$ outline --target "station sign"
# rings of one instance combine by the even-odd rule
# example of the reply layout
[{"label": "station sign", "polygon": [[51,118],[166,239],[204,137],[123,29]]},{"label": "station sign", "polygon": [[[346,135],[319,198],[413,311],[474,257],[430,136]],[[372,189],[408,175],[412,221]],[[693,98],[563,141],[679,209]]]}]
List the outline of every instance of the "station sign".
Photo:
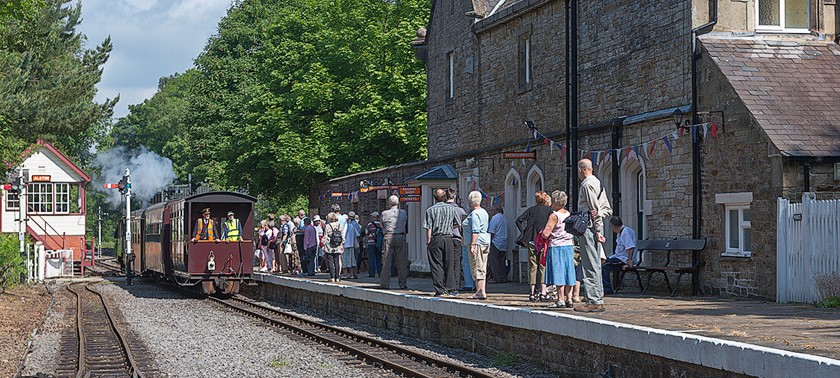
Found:
[{"label": "station sign", "polygon": [[419,196],[421,193],[421,188],[419,187],[401,187],[400,186],[399,191],[400,196]]},{"label": "station sign", "polygon": [[503,153],[503,159],[529,159],[536,160],[536,151],[509,151]]},{"label": "station sign", "polygon": [[400,202],[406,203],[415,202],[419,202],[421,201],[421,197],[419,196],[409,196],[405,197],[401,197],[400,199]]},{"label": "station sign", "polygon": [[32,175],[30,181],[33,182],[50,182],[51,180],[51,175]]}]

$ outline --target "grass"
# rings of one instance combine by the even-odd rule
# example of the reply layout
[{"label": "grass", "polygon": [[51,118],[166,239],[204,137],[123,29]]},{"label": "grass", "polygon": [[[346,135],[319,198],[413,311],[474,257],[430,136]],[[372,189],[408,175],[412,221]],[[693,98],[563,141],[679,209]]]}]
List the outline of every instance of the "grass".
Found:
[{"label": "grass", "polygon": [[515,364],[517,360],[516,354],[504,352],[506,353],[497,353],[492,359],[492,366],[497,367],[506,367],[511,366]]},{"label": "grass", "polygon": [[822,308],[840,308],[840,298],[838,297],[829,297],[817,303],[817,307]]},{"label": "grass", "polygon": [[281,357],[279,360],[275,359],[269,364],[271,368],[275,368],[275,369],[288,366],[288,362],[283,358]]}]

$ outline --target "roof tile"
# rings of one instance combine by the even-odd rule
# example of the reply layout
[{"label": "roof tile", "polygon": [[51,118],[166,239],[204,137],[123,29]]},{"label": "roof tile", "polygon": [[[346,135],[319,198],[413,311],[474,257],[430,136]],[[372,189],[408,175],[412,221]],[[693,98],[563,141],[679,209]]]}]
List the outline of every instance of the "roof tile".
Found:
[{"label": "roof tile", "polygon": [[800,156],[840,156],[840,107],[832,106],[840,89],[840,46],[830,43],[803,41],[777,41],[748,38],[744,39],[722,39],[711,36],[701,37],[703,45],[712,61],[716,64],[762,128],[771,140],[785,155]]}]

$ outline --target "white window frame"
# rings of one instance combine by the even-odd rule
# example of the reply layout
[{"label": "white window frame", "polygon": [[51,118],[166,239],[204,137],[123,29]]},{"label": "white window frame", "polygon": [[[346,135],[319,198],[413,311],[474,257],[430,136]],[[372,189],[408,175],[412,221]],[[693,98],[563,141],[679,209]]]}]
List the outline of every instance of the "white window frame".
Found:
[{"label": "white window frame", "polygon": [[536,206],[536,201],[535,194],[539,191],[544,191],[545,183],[544,175],[541,169],[535,164],[531,168],[528,173],[526,181],[526,201],[527,207]]},{"label": "white window frame", "polygon": [[447,99],[454,99],[454,75],[455,71],[454,66],[455,66],[454,55],[454,50],[448,52],[446,56],[447,56],[448,71],[448,94]]},{"label": "white window frame", "polygon": [[[744,241],[744,229],[751,229],[751,221],[743,221],[744,217],[743,214],[744,210],[750,210],[750,204],[727,204],[725,207],[725,242],[726,250],[725,255],[739,257],[751,257],[751,245],[749,250],[745,250]],[[730,246],[731,232],[731,222],[733,221],[730,217],[730,211],[734,211],[737,210],[738,218],[737,222],[739,222],[738,229],[739,244],[738,248],[733,248]]]},{"label": "white window frame", "polygon": [[[27,203],[28,211],[33,213],[50,214],[54,212],[54,197],[55,193],[52,183],[29,183],[26,190],[27,198]],[[49,188],[49,194],[41,190],[43,188]]]},{"label": "white window frame", "polygon": [[[53,209],[55,214],[69,214],[70,204],[70,183],[55,183],[53,189],[54,201],[54,205]],[[63,187],[65,191],[60,193],[65,197],[64,201],[60,201],[59,187]],[[64,210],[60,210],[62,205]]]},{"label": "white window frame", "polygon": [[18,193],[13,193],[9,191],[4,191],[5,195],[5,211],[20,211],[20,197]]},{"label": "white window frame", "polygon": [[810,0],[804,0],[807,2],[808,16],[808,27],[803,29],[801,28],[785,28],[785,0],[775,0],[779,2],[780,22],[780,26],[770,25],[759,25],[760,5],[760,0],[755,0],[755,14],[756,32],[784,33],[799,34],[806,34],[810,33],[810,17],[811,15]]}]

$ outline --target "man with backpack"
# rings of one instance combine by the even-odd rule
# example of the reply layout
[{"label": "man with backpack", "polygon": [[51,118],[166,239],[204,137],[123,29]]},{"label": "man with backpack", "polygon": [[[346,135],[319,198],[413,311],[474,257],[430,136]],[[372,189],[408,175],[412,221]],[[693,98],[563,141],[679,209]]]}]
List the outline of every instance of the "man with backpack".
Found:
[{"label": "man with backpack", "polygon": [[581,180],[578,202],[578,212],[588,212],[590,216],[588,227],[580,238],[581,244],[581,264],[583,268],[583,286],[586,293],[587,301],[585,305],[575,307],[574,311],[585,312],[603,312],[605,308],[603,297],[604,293],[601,268],[601,256],[603,252],[602,245],[606,240],[603,234],[604,219],[612,215],[612,210],[606,195],[599,180],[593,174],[592,162],[588,159],[583,159],[578,162],[578,173]]},{"label": "man with backpack", "polygon": [[370,213],[371,219],[366,228],[366,249],[368,256],[368,271],[369,277],[374,277],[380,272],[381,266],[381,256],[382,244],[384,236],[379,218],[379,213],[377,212]]}]

